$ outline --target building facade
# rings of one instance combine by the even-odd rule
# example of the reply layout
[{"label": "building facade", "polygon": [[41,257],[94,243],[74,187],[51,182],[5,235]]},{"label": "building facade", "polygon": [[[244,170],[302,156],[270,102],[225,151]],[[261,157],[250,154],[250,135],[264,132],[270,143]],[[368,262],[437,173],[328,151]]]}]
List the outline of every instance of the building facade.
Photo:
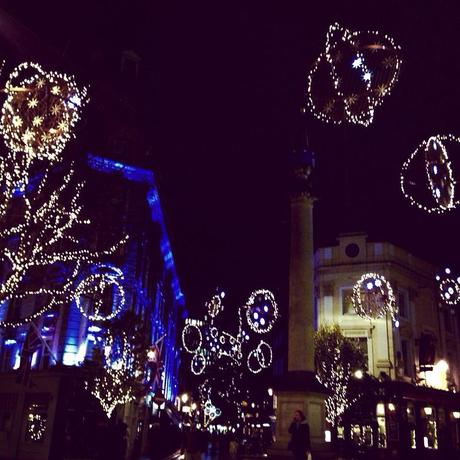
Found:
[{"label": "building facade", "polygon": [[[343,418],[343,423],[337,430],[338,443],[360,449],[387,449],[420,453],[420,450],[449,451],[460,448],[460,399],[457,392],[460,388],[460,349],[458,312],[440,302],[436,280],[436,267],[414,256],[403,249],[387,242],[369,242],[365,234],[347,234],[339,236],[337,245],[319,248],[315,254],[317,309],[318,325],[338,323],[345,336],[352,338],[364,353],[367,363],[361,396]],[[356,315],[351,299],[353,287],[364,273],[376,273],[384,276],[393,289],[399,315],[392,319],[389,314],[381,319],[369,320]]]},{"label": "building facade", "polygon": [[[92,218],[92,226],[86,242],[94,251],[126,233],[130,237],[117,253],[101,263],[103,270],[113,270],[115,266],[122,272],[125,304],[120,316],[132,319],[139,338],[137,345],[146,356],[145,363],[144,390],[137,393],[134,400],[117,408],[109,421],[97,401],[85,388],[85,382],[92,378],[91,364],[100,350],[108,324],[90,320],[80,312],[74,301],[49,311],[23,326],[2,329],[0,337],[0,458],[37,459],[84,458],[95,454],[101,448],[127,452],[140,451],[145,444],[151,419],[155,394],[161,389],[161,397],[173,402],[177,396],[180,359],[178,344],[177,327],[186,312],[154,176],[151,171],[93,155],[88,155],[79,168],[87,183],[84,201]],[[148,347],[160,341],[162,368],[159,385],[147,385],[150,378],[147,361]],[[34,308],[29,300],[23,304],[10,305],[3,302],[1,309],[2,320],[26,309]],[[24,350],[27,346],[32,351],[28,367],[24,367]],[[126,444],[117,446],[113,439]],[[30,342],[32,334],[34,338],[33,349]]]}]

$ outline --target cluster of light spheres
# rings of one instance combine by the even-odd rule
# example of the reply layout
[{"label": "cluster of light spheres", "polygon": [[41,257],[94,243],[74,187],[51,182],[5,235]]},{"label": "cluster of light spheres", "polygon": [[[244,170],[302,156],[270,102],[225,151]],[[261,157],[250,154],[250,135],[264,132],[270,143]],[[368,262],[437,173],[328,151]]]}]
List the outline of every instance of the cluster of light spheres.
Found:
[{"label": "cluster of light spheres", "polygon": [[56,160],[68,141],[72,137],[74,128],[80,117],[81,108],[87,101],[87,88],[78,88],[73,77],[61,73],[44,71],[40,65],[27,62],[21,64],[13,70],[5,86],[7,97],[3,105],[0,123],[0,127],[7,145],[12,152],[22,152],[40,159]]},{"label": "cluster of light spheres", "polygon": [[391,285],[382,275],[375,273],[364,273],[356,283],[353,288],[352,299],[353,306],[357,314],[361,317],[368,319],[377,319],[385,316],[389,313],[394,321],[396,321],[397,308],[394,294]]},{"label": "cluster of light spheres", "polygon": [[402,192],[412,205],[424,210],[429,213],[442,213],[454,209],[460,203],[455,198],[456,181],[454,175],[449,151],[460,147],[460,138],[452,135],[436,135],[425,140],[420,144],[403,165],[400,178]]},{"label": "cluster of light spheres", "polygon": [[204,426],[207,427],[213,420],[221,415],[221,410],[215,406],[214,405],[211,400],[208,399],[205,403],[203,410],[204,414]]},{"label": "cluster of light spheres", "polygon": [[256,374],[267,368],[271,365],[273,357],[271,348],[269,344],[262,340],[261,340],[256,348],[248,354],[247,363],[248,368],[251,372]]},{"label": "cluster of light spheres", "polygon": [[460,301],[460,277],[455,278],[453,277],[449,268],[446,268],[443,274],[436,276],[436,281],[438,282],[439,292],[441,298],[444,303],[451,306],[457,305]]},{"label": "cluster of light spheres", "polygon": [[[77,286],[74,293],[75,303],[82,314],[92,321],[107,321],[114,318],[121,312],[125,305],[125,292],[122,284],[123,278],[123,273],[119,268],[110,266],[105,264],[97,265],[97,271],[89,275],[80,282]],[[110,292],[110,299],[113,299],[110,303],[111,311],[105,314],[103,309],[106,303],[107,296],[107,292]]]},{"label": "cluster of light spheres", "polygon": [[[252,292],[246,304],[238,309],[238,331],[236,335],[219,329],[213,324],[217,317],[223,310],[222,300],[225,294],[214,295],[206,305],[210,322],[204,322],[194,319],[187,319],[186,324],[182,332],[182,341],[185,351],[194,355],[191,361],[191,371],[196,375],[201,375],[208,365],[223,357],[230,358],[237,366],[241,365],[244,354],[243,347],[247,347],[251,338],[248,331],[243,331],[243,318],[245,317],[250,330],[259,334],[265,334],[272,329],[279,315],[278,308],[273,295],[270,291],[261,289]],[[272,362],[272,352],[270,344],[260,339],[258,344],[247,353],[247,365],[249,370],[254,373],[258,373],[263,369],[268,368]]]},{"label": "cluster of light spheres", "polygon": [[391,37],[372,31],[351,31],[335,23],[329,27],[324,51],[317,59],[308,75],[307,91],[309,105],[314,115],[320,120],[337,124],[345,122],[367,126],[373,121],[375,107],[381,104],[385,96],[389,95],[398,78],[402,61],[400,48]]}]

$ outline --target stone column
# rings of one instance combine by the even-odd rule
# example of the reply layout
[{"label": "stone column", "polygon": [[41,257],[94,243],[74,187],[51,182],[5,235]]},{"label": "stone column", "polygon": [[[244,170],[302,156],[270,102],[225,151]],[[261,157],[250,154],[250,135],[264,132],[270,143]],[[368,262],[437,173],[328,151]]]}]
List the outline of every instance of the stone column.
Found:
[{"label": "stone column", "polygon": [[314,372],[314,351],[313,347],[314,321],[314,263],[313,240],[313,199],[308,193],[290,197],[290,239],[289,290],[288,352],[288,371],[309,371]]},{"label": "stone column", "polygon": [[289,299],[287,349],[287,373],[280,378],[275,386],[276,406],[276,442],[272,455],[286,457],[289,453],[286,448],[290,438],[287,430],[296,410],[304,411],[310,426],[311,441],[313,450],[317,451],[324,448],[325,413],[324,406],[325,391],[316,379],[314,364],[314,348],[313,341],[315,325],[313,224],[313,207],[314,199],[311,192],[311,175],[314,164],[313,154],[307,150],[294,153],[291,168],[290,229]]}]

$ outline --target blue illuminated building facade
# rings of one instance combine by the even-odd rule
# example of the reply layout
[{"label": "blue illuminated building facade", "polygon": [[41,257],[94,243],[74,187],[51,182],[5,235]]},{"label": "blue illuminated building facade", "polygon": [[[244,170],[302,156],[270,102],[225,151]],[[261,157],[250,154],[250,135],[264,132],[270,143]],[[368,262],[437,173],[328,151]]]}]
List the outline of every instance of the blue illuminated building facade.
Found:
[{"label": "blue illuminated building facade", "polygon": [[[180,360],[180,324],[187,315],[153,172],[89,153],[80,169],[86,182],[84,202],[92,219],[91,231],[86,243],[93,248],[106,246],[126,234],[130,237],[117,254],[100,263],[107,271],[114,267],[121,269],[126,300],[124,311],[130,312],[144,336],[144,343],[153,344],[163,335],[162,355],[163,367],[161,387],[165,400],[174,401],[177,395]],[[103,414],[94,398],[84,392],[85,368],[84,363],[90,361],[104,332],[103,325],[91,323],[73,303],[45,314],[34,322],[43,339],[32,355],[30,375],[27,382],[20,381],[23,377],[20,373],[21,349],[31,328],[28,324],[14,329],[0,331],[0,458],[61,458],[52,453],[65,451],[65,441],[84,425],[97,426],[97,414]],[[128,443],[132,449],[136,437],[146,429],[151,412],[153,393],[141,396],[127,408],[119,408],[115,417],[127,423],[130,436]],[[46,425],[45,435],[40,442],[31,440],[27,433],[31,407],[40,413]],[[4,305],[0,307],[0,315],[7,316],[9,307]],[[84,408],[84,400],[88,400],[89,408]],[[83,438],[90,433],[74,435]],[[22,305],[18,308],[34,308]]]}]

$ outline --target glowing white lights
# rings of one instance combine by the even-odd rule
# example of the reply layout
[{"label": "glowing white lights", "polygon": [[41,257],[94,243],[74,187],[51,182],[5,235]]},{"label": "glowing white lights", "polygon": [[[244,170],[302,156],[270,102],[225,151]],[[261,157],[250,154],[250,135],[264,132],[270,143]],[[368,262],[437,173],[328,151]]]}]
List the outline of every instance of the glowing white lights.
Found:
[{"label": "glowing white lights", "polygon": [[115,355],[114,338],[109,331],[105,339],[104,352],[104,366],[102,375],[97,377],[91,382],[85,382],[85,387],[89,390],[92,395],[96,397],[109,419],[117,404],[124,404],[134,399],[133,387],[132,383],[134,378],[132,364],[134,358],[128,340],[126,333],[123,332],[121,336],[121,356]]},{"label": "glowing white lights", "polygon": [[[63,176],[59,185],[55,184],[56,178],[51,177],[47,169],[32,191],[26,190],[29,179],[30,163],[23,161],[15,153],[11,153],[0,160],[0,180],[4,185],[3,193],[0,197],[0,238],[14,240],[14,244],[5,244],[0,250],[0,256],[6,263],[3,281],[0,285],[0,299],[11,302],[17,299],[36,298],[38,306],[36,310],[26,313],[19,319],[0,321],[0,326],[17,327],[42,315],[46,311],[73,300],[75,292],[75,284],[84,267],[88,267],[97,262],[104,256],[111,255],[125,242],[127,238],[122,239],[104,251],[82,249],[74,233],[79,226],[91,224],[89,220],[81,218],[82,206],[79,201],[83,184],[72,185],[73,169]],[[38,271],[47,275],[38,288],[28,288],[23,281]],[[15,185],[22,176],[24,180],[24,191],[19,197],[14,197]],[[15,214],[15,221],[11,221],[10,212],[14,212],[17,205],[23,212]],[[57,276],[57,268],[61,265],[67,268],[61,268],[61,276]]]},{"label": "glowing white lights", "polygon": [[[125,294],[123,286],[119,282],[123,280],[123,272],[118,268],[102,264],[97,267],[97,271],[83,279],[78,285],[75,290],[74,296],[76,305],[82,314],[92,321],[107,321],[117,316],[125,306]],[[108,291],[110,300],[109,304],[111,308],[111,312],[104,312],[105,302]],[[83,299],[86,299],[86,304],[83,306]]]},{"label": "glowing white lights", "polygon": [[205,403],[203,411],[204,413],[204,426],[206,427],[215,419],[221,415],[221,410],[213,405],[213,403],[208,399]]},{"label": "glowing white lights", "polygon": [[45,72],[39,64],[25,62],[16,67],[10,75],[5,87],[7,97],[3,105],[0,123],[0,129],[7,145],[12,152],[22,152],[35,158],[55,161],[72,135],[73,130],[80,117],[81,108],[87,101],[87,88],[78,89],[73,76],[52,72]]},{"label": "glowing white lights", "polygon": [[396,320],[397,308],[393,291],[390,284],[382,275],[375,273],[367,273],[362,275],[353,288],[352,301],[355,310],[358,315],[367,319],[375,319],[383,317],[389,312],[392,317],[395,322]]},{"label": "glowing white lights", "polygon": [[278,317],[278,308],[273,295],[269,290],[256,290],[250,296],[246,305],[246,316],[248,324],[254,332],[261,333],[269,332],[273,327]]},{"label": "glowing white lights", "polygon": [[[455,189],[456,183],[448,151],[460,148],[460,138],[452,135],[435,135],[420,144],[403,165],[400,177],[400,183],[402,192],[412,205],[424,210],[429,213],[442,213],[453,209],[460,203],[455,198]],[[420,183],[420,171],[425,168],[426,185]]]},{"label": "glowing white lights", "polygon": [[398,78],[402,61],[400,57],[400,47],[394,43],[393,39],[377,32],[367,31],[350,31],[335,23],[329,27],[324,53],[319,56],[308,75],[307,91],[309,105],[314,115],[320,120],[339,124],[345,121],[366,126],[373,121],[375,107],[381,104],[384,97],[390,93]]},{"label": "glowing white lights", "polygon": [[247,360],[247,366],[249,370],[253,373],[258,373],[267,368],[271,365],[272,361],[272,350],[269,344],[261,340],[255,349],[249,352]]},{"label": "glowing white lights", "polygon": [[456,279],[452,276],[448,276],[451,274],[451,270],[447,267],[442,274],[435,277],[438,282],[439,294],[441,299],[445,304],[453,306],[458,304],[460,301],[460,285],[459,278]]}]

